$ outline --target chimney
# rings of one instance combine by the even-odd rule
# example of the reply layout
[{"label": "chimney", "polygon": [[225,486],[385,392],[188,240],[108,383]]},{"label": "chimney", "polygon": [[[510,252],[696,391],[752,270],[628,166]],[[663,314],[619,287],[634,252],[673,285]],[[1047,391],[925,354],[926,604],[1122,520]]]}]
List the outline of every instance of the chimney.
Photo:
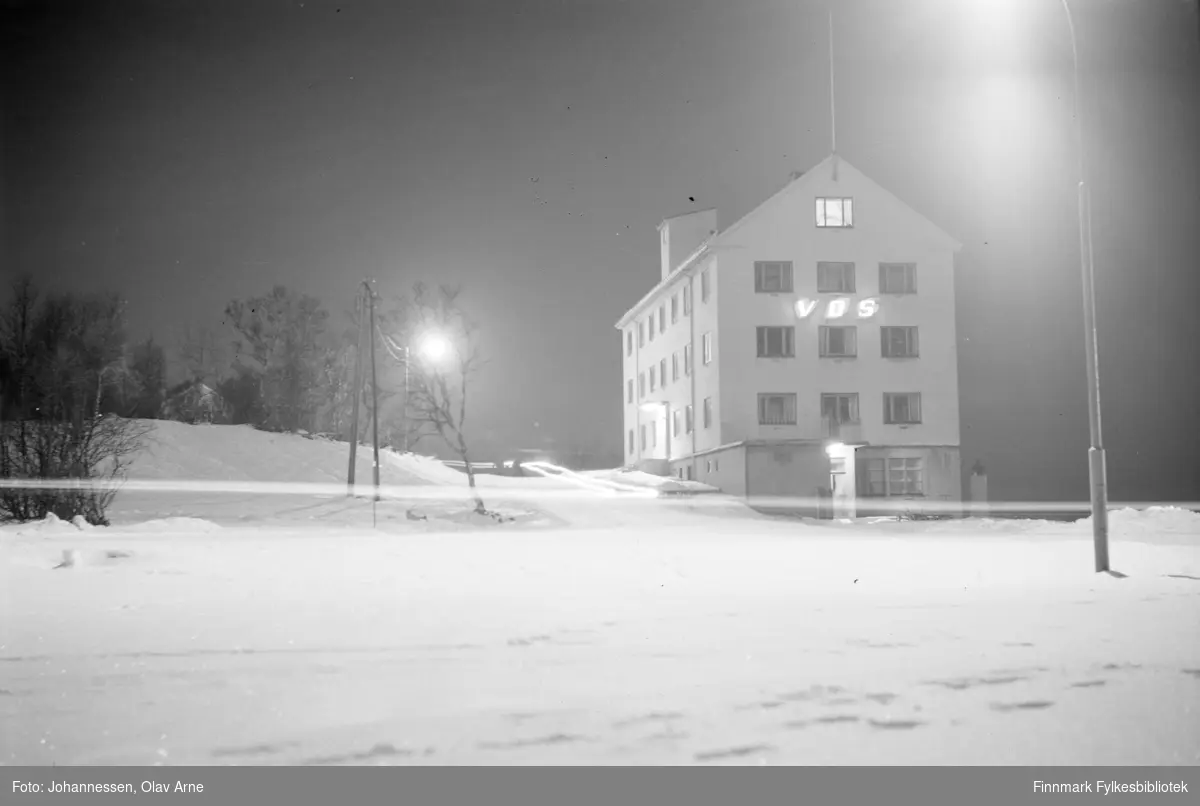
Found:
[{"label": "chimney", "polygon": [[664,279],[692,254],[708,239],[717,233],[717,209],[711,208],[666,219],[659,225],[661,256],[661,279]]}]

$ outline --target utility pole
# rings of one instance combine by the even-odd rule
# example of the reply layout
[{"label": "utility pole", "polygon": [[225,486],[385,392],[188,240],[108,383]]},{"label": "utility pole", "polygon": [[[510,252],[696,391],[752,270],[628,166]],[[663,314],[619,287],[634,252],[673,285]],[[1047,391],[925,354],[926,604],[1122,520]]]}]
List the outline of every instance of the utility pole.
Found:
[{"label": "utility pole", "polygon": [[403,403],[403,449],[406,454],[409,450],[409,430],[410,426],[409,417],[409,371],[410,349],[407,345],[404,348],[404,388],[403,392],[404,396]]},{"label": "utility pole", "polygon": [[355,481],[356,457],[358,438],[358,423],[362,378],[362,353],[363,317],[364,313],[361,296],[357,301],[356,310],[358,314],[358,336],[356,345],[355,362],[352,393],[352,408],[347,496],[353,496]]},{"label": "utility pole", "polygon": [[376,364],[376,352],[375,345],[376,341],[375,322],[375,294],[372,288],[365,284],[369,303],[369,325],[372,401],[373,476],[373,482],[375,490],[374,499],[377,503],[380,499],[380,471],[378,429],[378,394]]},{"label": "utility pole", "polygon": [[1108,506],[1106,460],[1102,437],[1101,404],[1098,359],[1098,336],[1096,322],[1095,276],[1094,272],[1090,192],[1087,180],[1084,129],[1082,118],[1083,102],[1080,90],[1080,67],[1075,24],[1068,0],[1062,0],[1062,6],[1066,14],[1070,36],[1074,71],[1075,109],[1078,167],[1078,212],[1081,254],[1081,270],[1083,291],[1089,426],[1089,443],[1088,460],[1095,571],[1099,573],[1110,571],[1108,523]]}]

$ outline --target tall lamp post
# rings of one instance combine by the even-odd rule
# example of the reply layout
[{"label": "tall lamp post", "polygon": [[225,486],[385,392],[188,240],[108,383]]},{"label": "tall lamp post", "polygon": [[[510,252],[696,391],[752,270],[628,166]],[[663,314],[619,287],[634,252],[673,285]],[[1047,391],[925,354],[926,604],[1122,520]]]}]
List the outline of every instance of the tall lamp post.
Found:
[{"label": "tall lamp post", "polygon": [[[405,453],[409,451],[409,419],[408,415],[410,390],[410,365],[412,350],[409,344],[401,345],[394,339],[380,332],[385,348],[394,359],[402,364],[404,369],[403,406],[404,427],[403,432],[403,447]],[[445,337],[434,333],[427,333],[421,338],[418,348],[420,355],[428,361],[435,363],[441,362],[451,352],[451,346]]]},{"label": "tall lamp post", "polygon": [[1068,0],[1061,0],[1067,19],[1070,35],[1074,72],[1075,110],[1078,165],[1078,212],[1081,253],[1081,268],[1083,287],[1090,443],[1088,454],[1090,497],[1093,530],[1095,569],[1097,573],[1109,571],[1107,491],[1105,452],[1102,439],[1095,294],[1090,191],[1087,181],[1082,116],[1082,98],[1080,90],[1080,68],[1074,20]]},{"label": "tall lamp post", "polygon": [[[360,304],[364,303],[368,319],[367,333],[370,339],[369,356],[370,360],[372,400],[371,408],[372,424],[374,501],[380,500],[380,473],[378,431],[378,395],[375,348],[375,293],[368,280],[363,280],[361,284],[362,292]],[[359,307],[359,332],[355,362],[352,416],[348,478],[348,497],[353,495],[358,437],[358,417],[362,387],[362,343],[364,336],[364,331],[362,318],[363,308]]]}]

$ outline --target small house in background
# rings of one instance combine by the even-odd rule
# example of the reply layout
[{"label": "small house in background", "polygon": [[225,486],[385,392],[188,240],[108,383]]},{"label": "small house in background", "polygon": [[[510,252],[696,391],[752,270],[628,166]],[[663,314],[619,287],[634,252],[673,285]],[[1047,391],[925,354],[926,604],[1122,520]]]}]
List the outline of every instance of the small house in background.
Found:
[{"label": "small house in background", "polygon": [[162,408],[161,418],[193,424],[202,423],[228,423],[228,412],[223,397],[215,390],[199,380],[190,380],[169,389]]}]

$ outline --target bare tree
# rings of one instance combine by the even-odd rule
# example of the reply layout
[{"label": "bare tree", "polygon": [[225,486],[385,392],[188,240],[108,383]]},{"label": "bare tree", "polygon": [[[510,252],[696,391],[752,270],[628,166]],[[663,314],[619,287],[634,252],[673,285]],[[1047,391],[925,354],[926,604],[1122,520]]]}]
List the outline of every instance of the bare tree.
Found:
[{"label": "bare tree", "polygon": [[[83,297],[63,293],[42,300],[30,279],[22,278],[15,287],[16,294],[0,318],[0,406],[0,478],[30,482],[28,486],[4,487],[0,499],[0,517],[21,520],[37,519],[51,513],[67,519],[81,514],[89,523],[106,523],[105,512],[132,456],[138,451],[148,426],[105,412],[105,401],[118,394],[124,371],[125,352],[122,303],[116,297]],[[99,485],[85,483],[97,479],[107,483]]]},{"label": "bare tree", "polygon": [[403,323],[388,323],[406,338],[407,350],[388,337],[385,342],[394,358],[408,362],[408,382],[407,419],[416,438],[436,433],[463,461],[477,514],[489,514],[477,487],[465,429],[468,413],[469,390],[484,362],[478,341],[477,325],[464,313],[459,301],[461,289],[443,285],[434,291],[422,283],[416,283],[405,310]]},{"label": "bare tree", "polygon": [[230,337],[221,338],[213,328],[206,326],[194,327],[189,324],[184,326],[179,342],[179,354],[188,380],[198,380],[215,389],[229,368],[230,361],[229,354]]}]

